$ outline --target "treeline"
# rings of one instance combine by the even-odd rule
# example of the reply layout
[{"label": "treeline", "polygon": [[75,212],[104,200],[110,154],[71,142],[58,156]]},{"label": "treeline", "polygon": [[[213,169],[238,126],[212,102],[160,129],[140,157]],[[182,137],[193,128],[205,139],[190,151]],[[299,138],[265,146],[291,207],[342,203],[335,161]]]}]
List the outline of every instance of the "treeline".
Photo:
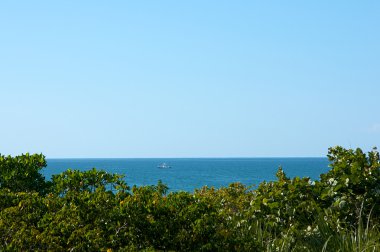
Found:
[{"label": "treeline", "polygon": [[0,251],[182,251],[380,251],[380,236],[378,228],[380,223],[380,168],[379,153],[374,149],[366,154],[360,149],[353,150],[340,147],[329,148],[328,156],[331,168],[327,173],[321,175],[320,180],[314,182],[308,178],[288,178],[280,167],[277,173],[277,181],[265,182],[254,188],[237,183],[219,189],[204,187],[191,192],[175,192],[167,193],[168,187],[160,182],[156,185],[130,188],[120,175],[110,174],[94,169],[83,172],[75,170],[69,170],[53,177],[51,181],[46,181],[39,171],[46,166],[45,156],[37,154],[12,157],[0,155]]}]

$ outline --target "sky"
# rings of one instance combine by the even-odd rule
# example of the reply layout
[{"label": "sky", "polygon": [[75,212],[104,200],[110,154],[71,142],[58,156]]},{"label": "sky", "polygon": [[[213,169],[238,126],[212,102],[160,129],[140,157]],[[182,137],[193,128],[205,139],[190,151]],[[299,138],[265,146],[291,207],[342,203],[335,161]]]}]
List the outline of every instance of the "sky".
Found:
[{"label": "sky", "polygon": [[191,157],[321,157],[326,155],[329,147],[339,145],[349,148],[361,148],[366,151],[380,144],[380,30],[380,1],[326,1],[202,1],[73,1],[23,1],[5,0],[0,2],[0,153],[4,155],[16,155],[27,152],[42,153],[48,158],[102,158]]}]

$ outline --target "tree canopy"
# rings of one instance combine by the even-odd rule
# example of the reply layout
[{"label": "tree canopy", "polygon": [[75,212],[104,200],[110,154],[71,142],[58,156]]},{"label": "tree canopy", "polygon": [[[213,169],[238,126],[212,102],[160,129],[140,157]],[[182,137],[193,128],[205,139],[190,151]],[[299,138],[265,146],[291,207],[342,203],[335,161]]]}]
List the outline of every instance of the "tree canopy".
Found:
[{"label": "tree canopy", "polygon": [[43,154],[27,154],[14,157],[0,155],[0,251],[26,250],[41,251],[157,251],[339,251],[380,251],[380,236],[378,228],[380,223],[380,163],[379,154],[375,148],[367,154],[360,149],[353,150],[340,147],[329,148],[330,170],[314,182],[309,178],[289,178],[280,167],[275,181],[263,182],[256,187],[235,183],[218,189],[210,187],[198,188],[191,193],[181,191],[168,193],[168,187],[160,181],[155,185],[129,188],[122,176],[92,169],[87,171],[69,170],[53,176],[52,181],[46,181],[39,171],[47,165]]}]

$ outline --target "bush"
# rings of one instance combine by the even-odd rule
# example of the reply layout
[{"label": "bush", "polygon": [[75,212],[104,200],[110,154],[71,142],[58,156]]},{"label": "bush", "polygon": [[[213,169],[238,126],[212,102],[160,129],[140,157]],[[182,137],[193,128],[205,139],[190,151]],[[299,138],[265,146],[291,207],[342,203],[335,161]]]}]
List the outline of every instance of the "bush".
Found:
[{"label": "bush", "polygon": [[43,193],[48,189],[50,183],[45,181],[45,178],[41,175],[40,170],[46,166],[46,162],[45,157],[41,154],[37,154],[31,155],[28,153],[15,157],[7,156],[0,155],[0,189],[7,188],[14,192],[29,192],[33,191]]},{"label": "bush", "polygon": [[72,169],[53,177],[52,182],[46,182],[39,172],[41,168],[47,166],[43,155],[23,155],[15,157],[0,156],[0,251],[28,250],[45,251],[49,250],[58,251],[76,250],[83,251],[134,251],[138,250],[147,251],[309,251],[375,251],[380,249],[379,219],[380,185],[380,172],[379,153],[374,149],[366,155],[360,149],[348,150],[341,147],[329,148],[330,171],[321,175],[320,181],[312,181],[308,178],[288,178],[280,167],[277,173],[277,180],[262,183],[256,188],[234,183],[227,187],[217,189],[206,187],[196,189],[193,193],[183,192],[172,192],[167,194],[168,187],[160,181],[155,185],[129,188],[125,183],[122,176],[110,174],[94,169],[83,172]]}]

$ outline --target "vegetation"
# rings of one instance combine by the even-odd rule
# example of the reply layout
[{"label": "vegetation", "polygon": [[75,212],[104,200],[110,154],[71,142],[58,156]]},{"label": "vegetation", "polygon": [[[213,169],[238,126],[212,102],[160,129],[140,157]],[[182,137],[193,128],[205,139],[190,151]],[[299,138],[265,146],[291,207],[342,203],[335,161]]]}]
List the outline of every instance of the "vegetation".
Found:
[{"label": "vegetation", "polygon": [[379,153],[374,149],[366,155],[361,149],[354,150],[335,147],[329,149],[330,171],[321,175],[320,181],[313,181],[308,178],[288,178],[280,167],[277,173],[277,181],[263,182],[256,189],[237,183],[219,189],[204,187],[191,192],[172,192],[167,195],[167,187],[159,181],[158,185],[129,188],[125,183],[122,176],[109,174],[95,169],[83,172],[72,170],[53,176],[52,182],[46,181],[39,172],[47,164],[43,155],[0,156],[0,251],[153,251],[355,251],[380,251],[380,164]]}]

